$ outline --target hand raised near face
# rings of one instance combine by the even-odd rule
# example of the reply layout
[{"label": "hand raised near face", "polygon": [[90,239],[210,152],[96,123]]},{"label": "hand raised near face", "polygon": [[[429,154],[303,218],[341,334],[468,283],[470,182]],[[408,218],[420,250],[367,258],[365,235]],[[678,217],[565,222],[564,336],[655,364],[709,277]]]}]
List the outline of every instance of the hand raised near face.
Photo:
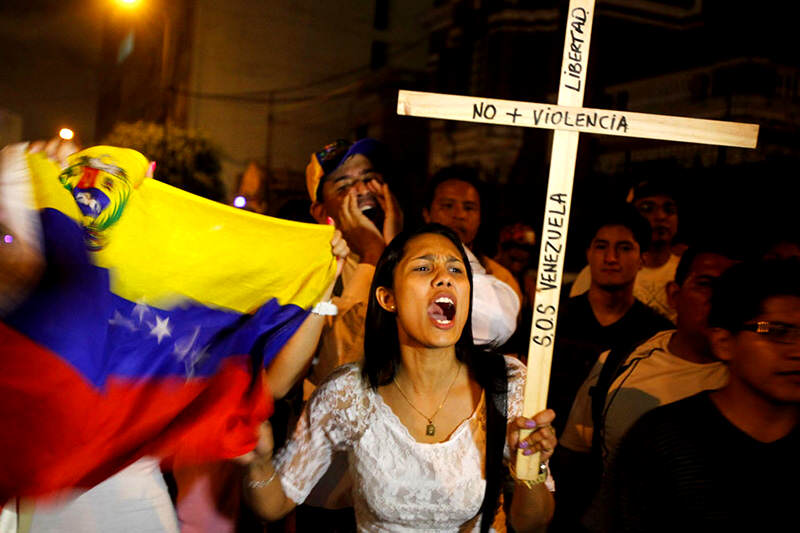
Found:
[{"label": "hand raised near face", "polygon": [[372,180],[366,183],[367,188],[375,197],[384,213],[383,236],[385,244],[389,244],[394,237],[403,230],[403,213],[396,198],[390,191],[388,184],[379,182],[378,180]]},{"label": "hand raised near face", "polygon": [[[341,231],[336,229],[330,242],[332,254],[336,257],[337,264],[336,277],[340,275],[343,269],[346,257],[350,252],[349,246],[343,236]],[[328,217],[327,221],[328,225],[334,225],[332,218]]]},{"label": "hand raised near face", "polygon": [[360,256],[362,262],[375,264],[383,251],[385,247],[384,237],[372,221],[363,214],[358,206],[357,194],[355,190],[351,189],[343,200],[339,214],[339,229],[353,251]]}]

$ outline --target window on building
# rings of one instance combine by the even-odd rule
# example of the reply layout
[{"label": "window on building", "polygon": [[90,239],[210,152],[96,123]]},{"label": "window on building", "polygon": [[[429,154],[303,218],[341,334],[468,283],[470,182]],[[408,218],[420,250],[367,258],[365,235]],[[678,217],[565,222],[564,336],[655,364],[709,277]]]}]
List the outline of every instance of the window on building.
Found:
[{"label": "window on building", "polygon": [[386,42],[382,41],[372,41],[370,67],[373,70],[377,70],[383,67],[387,64],[388,46]]},{"label": "window on building", "polygon": [[705,100],[708,96],[710,85],[710,79],[708,74],[702,73],[693,76],[689,82],[689,88],[691,101],[698,102]]},{"label": "window on building", "polygon": [[429,45],[429,53],[432,54],[437,55],[445,48],[447,35],[445,31],[440,29],[434,31],[430,34]]},{"label": "window on building", "polygon": [[620,91],[616,96],[616,109],[623,111],[628,109],[629,95],[628,91]]},{"label": "window on building", "polygon": [[379,30],[386,30],[389,26],[389,0],[375,0],[375,6],[374,29]]}]

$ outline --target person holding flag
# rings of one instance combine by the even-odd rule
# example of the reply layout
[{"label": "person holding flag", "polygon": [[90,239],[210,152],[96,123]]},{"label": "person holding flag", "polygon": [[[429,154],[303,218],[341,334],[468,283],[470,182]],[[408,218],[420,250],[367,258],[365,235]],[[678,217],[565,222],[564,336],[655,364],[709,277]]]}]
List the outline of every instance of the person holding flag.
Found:
[{"label": "person holding flag", "polygon": [[156,457],[166,466],[235,457],[253,449],[256,426],[270,414],[272,394],[283,394],[307,365],[322,327],[321,315],[335,312],[327,301],[339,271],[329,249],[340,259],[348,255],[347,245],[334,229],[270,219],[211,202],[149,179],[147,158],[131,150],[99,146],[68,156],[64,165],[54,161],[43,147],[18,145],[4,149],[0,163],[3,206],[0,223],[19,250],[37,251],[41,268],[16,273],[30,288],[24,300],[4,290],[2,301],[8,304],[0,324],[0,390],[4,433],[0,453],[0,501],[53,494],[71,487],[92,487],[143,457]]}]

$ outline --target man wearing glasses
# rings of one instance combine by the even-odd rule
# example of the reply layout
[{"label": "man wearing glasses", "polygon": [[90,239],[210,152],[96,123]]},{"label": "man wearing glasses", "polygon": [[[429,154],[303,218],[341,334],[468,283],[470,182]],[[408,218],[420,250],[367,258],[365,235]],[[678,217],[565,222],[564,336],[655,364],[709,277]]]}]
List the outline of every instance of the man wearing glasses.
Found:
[{"label": "man wearing glasses", "polygon": [[604,493],[608,495],[609,530],[642,531],[769,531],[794,530],[797,492],[791,489],[800,474],[800,462],[796,456],[800,443],[800,263],[795,259],[738,264],[729,269],[714,286],[709,317],[711,346],[715,355],[729,368],[729,383],[719,390],[702,393],[646,413],[623,438]]}]

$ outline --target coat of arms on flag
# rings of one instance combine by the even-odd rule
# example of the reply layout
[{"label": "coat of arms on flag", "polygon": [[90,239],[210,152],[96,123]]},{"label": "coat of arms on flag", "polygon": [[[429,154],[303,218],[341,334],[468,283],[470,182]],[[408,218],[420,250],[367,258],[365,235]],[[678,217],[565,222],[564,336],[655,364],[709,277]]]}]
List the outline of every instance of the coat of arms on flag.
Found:
[{"label": "coat of arms on flag", "polygon": [[25,158],[17,166],[23,169],[29,190],[17,198],[32,221],[30,234],[43,254],[45,269],[34,290],[0,322],[0,415],[3,431],[0,447],[0,502],[10,497],[42,494],[68,486],[91,486],[143,455],[154,455],[168,461],[176,455],[195,461],[234,457],[250,450],[255,443],[255,428],[271,411],[270,399],[263,389],[260,373],[296,330],[335,276],[335,261],[330,252],[331,227],[274,219],[206,200],[146,177],[148,162],[138,151],[98,145],[71,156],[63,170],[43,154],[5,149],[3,157]]}]

